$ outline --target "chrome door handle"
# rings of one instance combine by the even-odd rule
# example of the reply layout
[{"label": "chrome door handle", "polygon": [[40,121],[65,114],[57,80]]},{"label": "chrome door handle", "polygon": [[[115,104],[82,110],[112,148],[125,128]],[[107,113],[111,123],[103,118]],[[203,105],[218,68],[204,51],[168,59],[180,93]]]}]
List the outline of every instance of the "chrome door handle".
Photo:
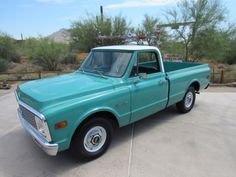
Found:
[{"label": "chrome door handle", "polygon": [[166,80],[160,80],[159,83],[161,85],[165,84],[166,82]]},{"label": "chrome door handle", "polygon": [[140,79],[135,79],[133,82],[135,85],[139,83],[140,81]]}]

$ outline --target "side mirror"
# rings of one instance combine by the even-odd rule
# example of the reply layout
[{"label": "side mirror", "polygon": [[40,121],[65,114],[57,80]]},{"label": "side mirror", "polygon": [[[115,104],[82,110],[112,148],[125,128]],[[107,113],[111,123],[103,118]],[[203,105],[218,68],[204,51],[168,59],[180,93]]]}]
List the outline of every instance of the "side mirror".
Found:
[{"label": "side mirror", "polygon": [[149,77],[147,77],[147,73],[139,73],[139,77],[144,80],[145,80]]}]

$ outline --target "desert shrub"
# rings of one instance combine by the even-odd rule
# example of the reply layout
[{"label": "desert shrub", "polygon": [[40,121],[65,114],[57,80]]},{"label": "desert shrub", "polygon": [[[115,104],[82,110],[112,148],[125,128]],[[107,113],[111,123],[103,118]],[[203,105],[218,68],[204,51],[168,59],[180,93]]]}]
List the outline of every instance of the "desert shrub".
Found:
[{"label": "desert shrub", "polygon": [[8,35],[9,34],[1,33],[0,31],[0,57],[5,59],[9,61],[18,62],[20,62],[20,56],[17,50],[17,46],[15,40]]},{"label": "desert shrub", "polygon": [[17,51],[16,53],[12,53],[10,57],[10,61],[17,63],[20,63],[21,59],[21,57],[19,53]]},{"label": "desert shrub", "polygon": [[226,48],[225,55],[223,58],[223,62],[231,65],[232,64],[236,64],[236,39],[230,41],[230,45],[229,46],[227,50]]},{"label": "desert shrub", "polygon": [[64,64],[78,64],[77,57],[75,53],[68,53],[70,54],[66,55],[62,62]]},{"label": "desert shrub", "polygon": [[3,72],[7,70],[9,63],[6,59],[0,58],[0,72]]},{"label": "desert shrub", "polygon": [[47,38],[42,38],[38,39],[32,38],[26,41],[26,50],[29,57],[35,64],[39,64],[38,65],[43,67],[43,69],[51,71],[54,71],[58,69],[58,64],[61,63],[68,54],[68,46],[67,44],[59,43],[52,41]]}]

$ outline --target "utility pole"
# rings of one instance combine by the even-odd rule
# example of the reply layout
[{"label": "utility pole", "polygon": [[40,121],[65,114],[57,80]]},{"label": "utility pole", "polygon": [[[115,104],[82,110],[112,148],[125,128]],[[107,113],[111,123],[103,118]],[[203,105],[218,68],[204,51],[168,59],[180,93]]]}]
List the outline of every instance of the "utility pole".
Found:
[{"label": "utility pole", "polygon": [[21,40],[23,41],[24,40],[23,35],[21,32]]},{"label": "utility pole", "polygon": [[103,24],[103,6],[101,4],[100,9],[101,21]]}]

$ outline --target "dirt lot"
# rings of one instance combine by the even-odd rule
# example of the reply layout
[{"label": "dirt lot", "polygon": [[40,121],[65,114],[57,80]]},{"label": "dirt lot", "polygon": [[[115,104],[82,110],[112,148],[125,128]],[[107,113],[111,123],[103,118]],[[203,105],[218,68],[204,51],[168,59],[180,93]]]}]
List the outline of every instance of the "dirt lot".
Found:
[{"label": "dirt lot", "polygon": [[[211,88],[206,92],[204,92],[197,96],[196,104],[193,110],[187,114],[181,114],[177,113],[174,107],[169,108],[148,118],[126,127],[119,129],[116,133],[113,141],[107,153],[100,158],[91,162],[87,163],[78,162],[67,152],[60,153],[55,157],[48,156],[37,147],[23,129],[20,124],[16,115],[16,109],[17,105],[13,93],[6,93],[0,97],[0,118],[1,122],[0,127],[0,177],[52,177],[56,176],[63,177],[122,177],[154,177],[158,176],[163,177],[236,177],[236,121],[235,117],[236,111],[235,107],[236,97],[236,93],[228,93],[235,92],[235,89],[223,88]],[[218,93],[211,93],[216,90]]]}]

